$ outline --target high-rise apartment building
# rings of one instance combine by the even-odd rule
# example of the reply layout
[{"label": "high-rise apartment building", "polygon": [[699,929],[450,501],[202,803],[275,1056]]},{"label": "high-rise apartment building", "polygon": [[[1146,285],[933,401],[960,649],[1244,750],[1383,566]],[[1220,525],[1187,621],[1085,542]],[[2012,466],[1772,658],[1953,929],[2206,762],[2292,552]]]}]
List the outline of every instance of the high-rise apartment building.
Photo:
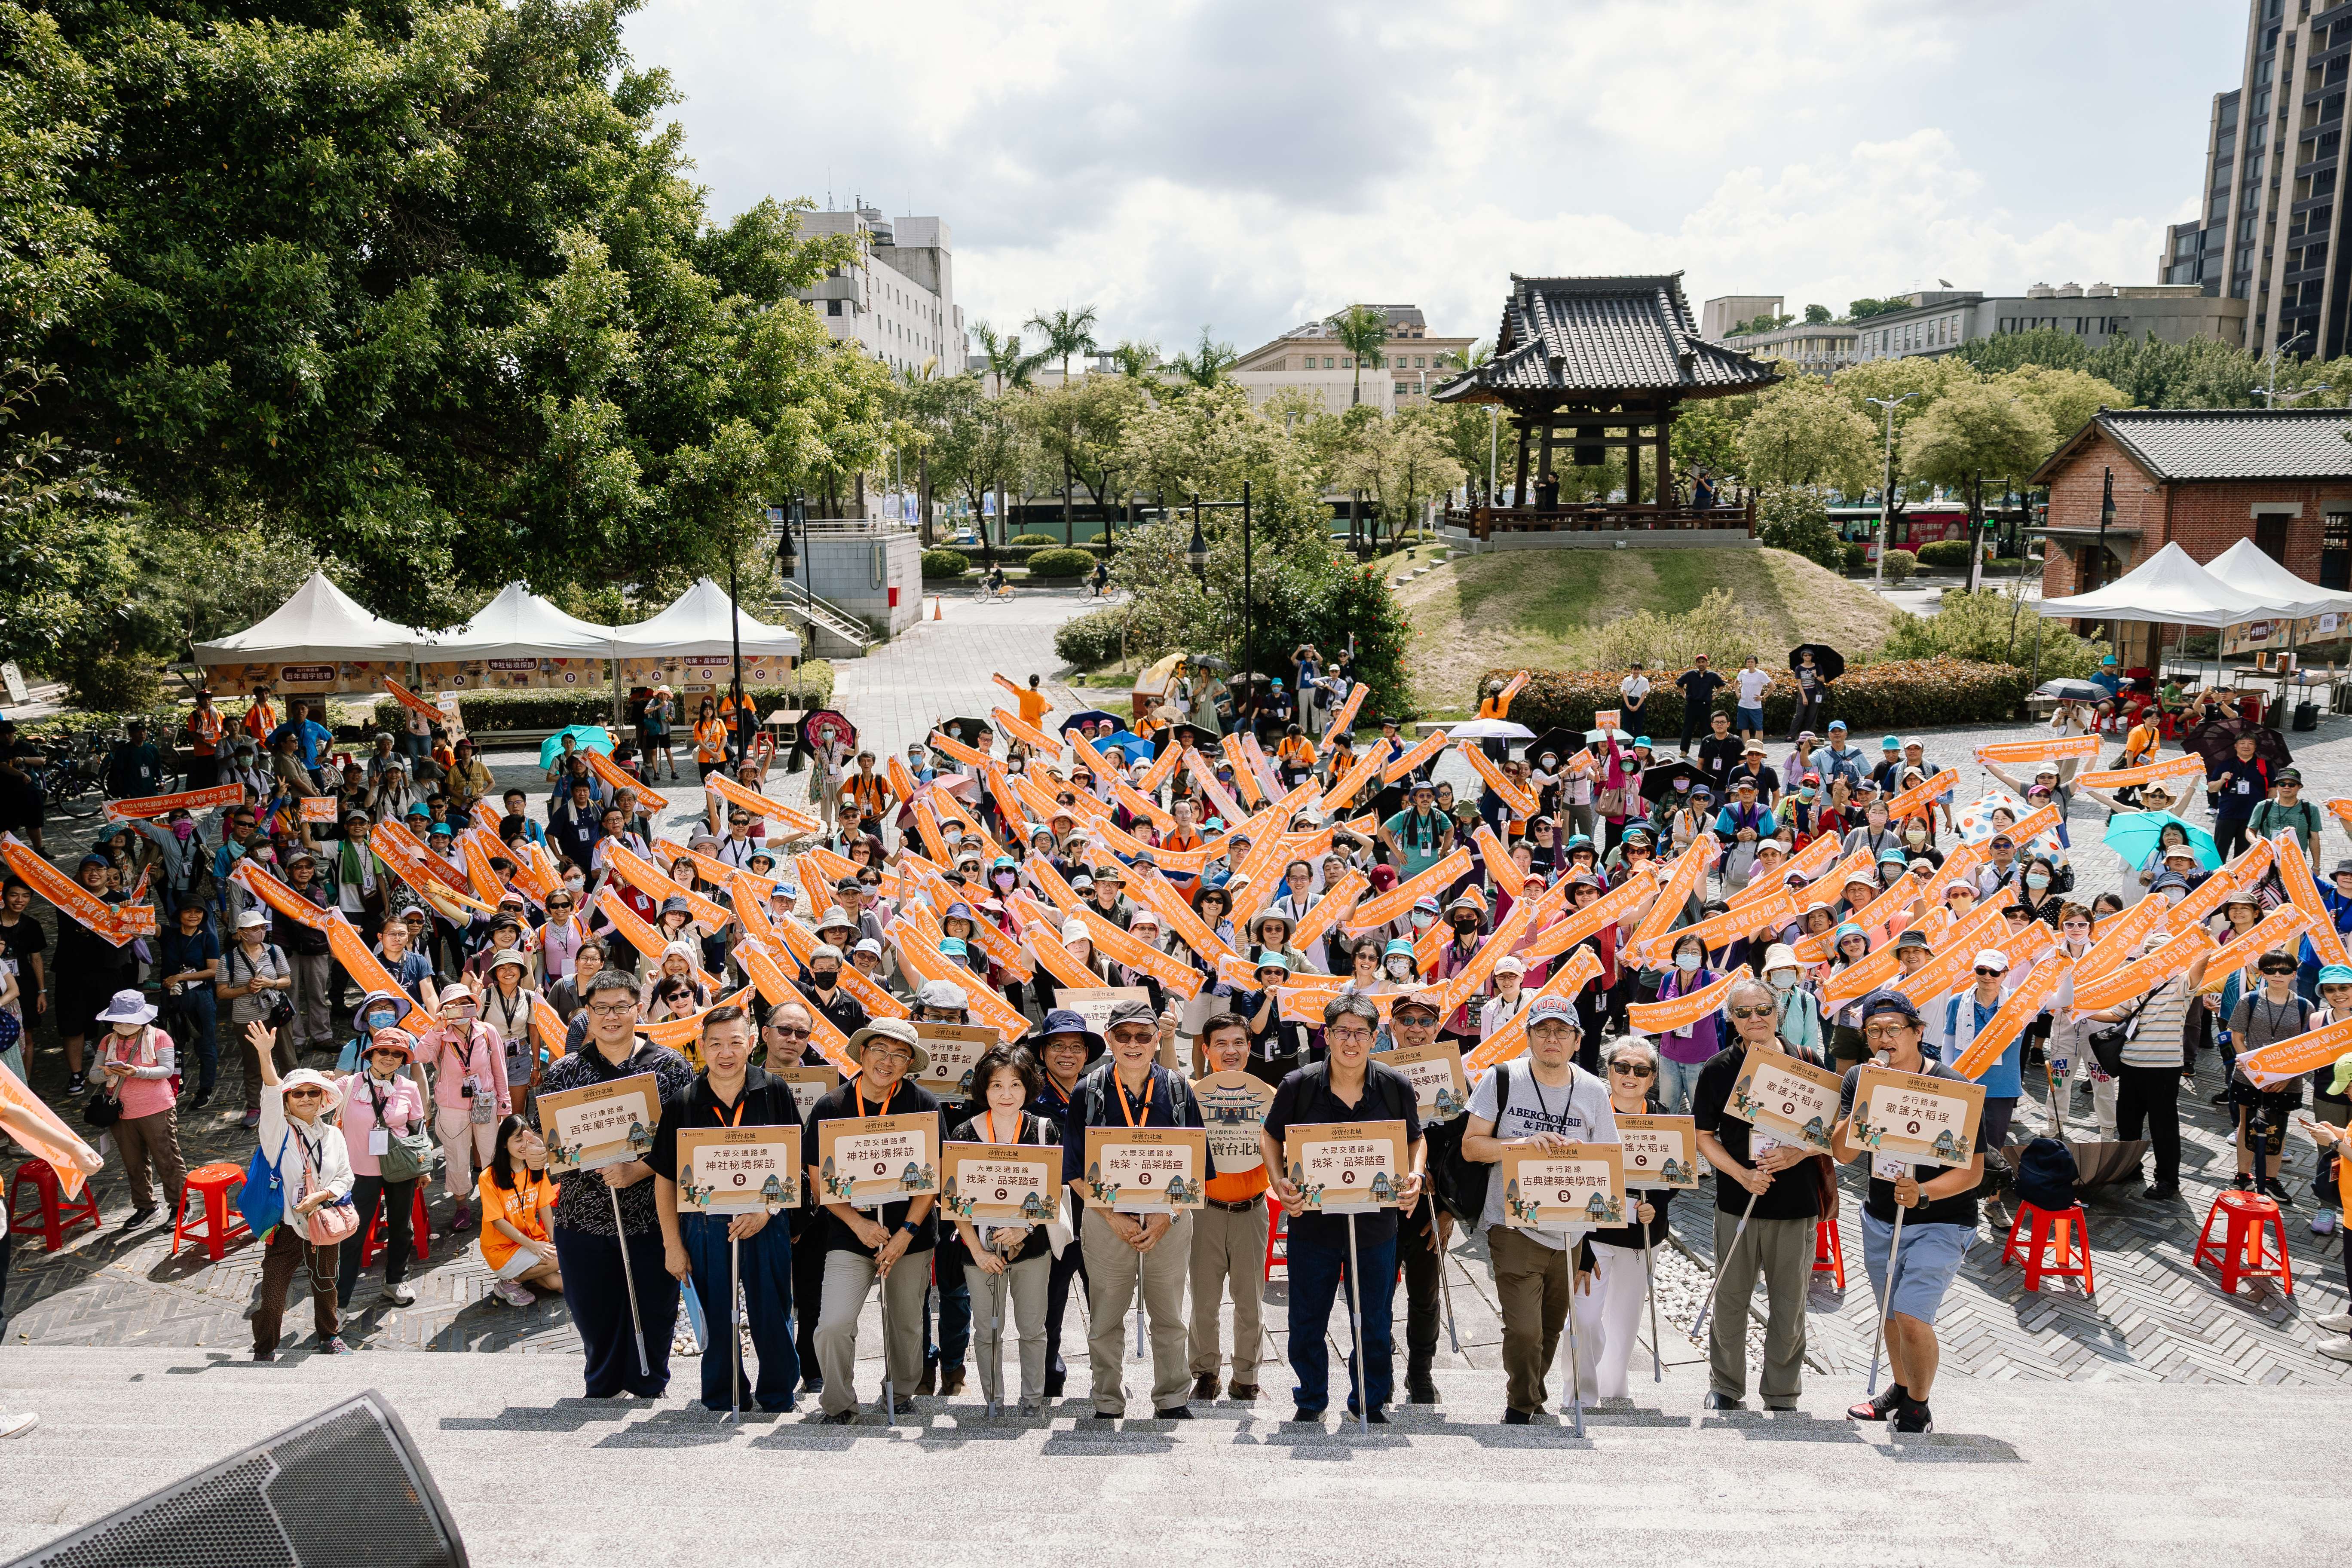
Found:
[{"label": "high-rise apartment building", "polygon": [[2276,345],[2297,355],[2339,356],[2352,339],[2352,269],[2344,265],[2339,178],[2347,76],[2352,74],[2352,5],[2315,5],[2312,0],[2248,0],[2249,25],[2239,85],[2215,95],[2209,129],[2201,216],[2169,227],[2158,277],[2162,283],[2197,283],[2205,294],[2249,300],[2246,345],[2259,353]]},{"label": "high-rise apartment building", "polygon": [[965,363],[970,351],[961,311],[954,300],[950,237],[945,220],[933,216],[890,216],[861,204],[851,210],[802,214],[804,234],[854,234],[861,239],[863,264],[837,269],[799,296],[823,316],[833,337],[853,339],[895,371],[912,374],[936,359],[942,374],[952,374]]}]

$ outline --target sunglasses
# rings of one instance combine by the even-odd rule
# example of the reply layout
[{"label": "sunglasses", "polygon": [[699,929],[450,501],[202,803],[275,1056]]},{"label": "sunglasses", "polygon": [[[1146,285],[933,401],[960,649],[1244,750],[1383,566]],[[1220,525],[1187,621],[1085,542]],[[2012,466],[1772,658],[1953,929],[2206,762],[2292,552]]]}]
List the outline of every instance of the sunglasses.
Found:
[{"label": "sunglasses", "polygon": [[285,1090],[282,1098],[292,1099],[323,1098],[325,1091],[321,1089],[308,1087],[302,1087]]},{"label": "sunglasses", "polygon": [[1769,1005],[1760,1006],[1733,1007],[1727,1009],[1728,1016],[1734,1020],[1766,1019],[1773,1017],[1775,1009]]},{"label": "sunglasses", "polygon": [[2002,974],[2003,971],[1991,968],[1979,966],[1973,971],[1976,975],[1981,977],[1997,977]]},{"label": "sunglasses", "polygon": [[1612,1063],[1610,1068],[1612,1074],[1639,1079],[1647,1079],[1654,1076],[1654,1069],[1649,1067],[1634,1064]]}]

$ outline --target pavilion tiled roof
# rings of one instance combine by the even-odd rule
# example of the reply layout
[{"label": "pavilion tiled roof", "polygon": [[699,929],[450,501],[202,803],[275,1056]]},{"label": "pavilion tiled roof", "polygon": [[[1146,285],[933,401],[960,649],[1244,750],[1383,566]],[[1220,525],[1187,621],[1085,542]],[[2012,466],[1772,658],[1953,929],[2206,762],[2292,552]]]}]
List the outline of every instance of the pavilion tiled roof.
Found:
[{"label": "pavilion tiled roof", "polygon": [[1437,401],[1535,403],[1612,395],[1710,397],[1760,390],[1781,379],[1770,367],[1743,353],[1701,338],[1676,275],[1587,278],[1523,278],[1514,273],[1492,359],[1432,392]]}]

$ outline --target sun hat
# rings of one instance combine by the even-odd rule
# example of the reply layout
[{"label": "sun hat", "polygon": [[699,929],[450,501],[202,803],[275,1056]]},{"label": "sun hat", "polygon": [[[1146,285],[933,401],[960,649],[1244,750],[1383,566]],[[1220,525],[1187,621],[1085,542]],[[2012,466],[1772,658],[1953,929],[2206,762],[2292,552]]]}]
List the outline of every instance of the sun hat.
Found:
[{"label": "sun hat", "polygon": [[322,1112],[331,1113],[341,1107],[344,1097],[334,1080],[326,1074],[310,1068],[299,1068],[283,1075],[278,1089],[281,1096],[297,1087],[316,1087],[325,1091]]},{"label": "sun hat", "polygon": [[103,1023],[124,1023],[143,1025],[152,1021],[158,1015],[158,1008],[145,1002],[142,993],[135,989],[126,989],[115,992],[106,1008],[97,1015],[96,1021]]},{"label": "sun hat", "polygon": [[919,1074],[927,1069],[929,1062],[928,1052],[922,1046],[915,1025],[904,1019],[883,1017],[873,1020],[855,1033],[848,1041],[846,1050],[862,1063],[866,1047],[877,1039],[886,1039],[905,1046],[912,1054],[910,1071]]},{"label": "sun hat", "polygon": [[1088,1062],[1101,1056],[1107,1047],[1102,1036],[1087,1027],[1084,1015],[1073,1009],[1055,1009],[1047,1012],[1039,1037],[1040,1049],[1056,1035],[1076,1035],[1085,1042]]}]

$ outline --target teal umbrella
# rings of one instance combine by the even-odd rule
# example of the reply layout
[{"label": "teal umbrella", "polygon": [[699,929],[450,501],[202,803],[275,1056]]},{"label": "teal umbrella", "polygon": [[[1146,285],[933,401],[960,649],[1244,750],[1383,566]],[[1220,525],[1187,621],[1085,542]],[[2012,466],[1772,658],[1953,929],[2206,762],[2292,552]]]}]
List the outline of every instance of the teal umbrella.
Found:
[{"label": "teal umbrella", "polygon": [[2138,812],[2118,815],[2110,820],[2102,842],[2116,851],[2127,868],[2137,869],[2156,848],[2166,826],[2182,827],[2201,865],[2207,871],[2219,868],[2221,858],[2210,832],[2168,812]]},{"label": "teal umbrella", "polygon": [[572,737],[578,749],[593,751],[610,755],[614,748],[612,739],[601,725],[580,724],[567,727],[543,741],[539,763],[542,768],[551,767],[562,750],[562,742],[565,736]]}]

